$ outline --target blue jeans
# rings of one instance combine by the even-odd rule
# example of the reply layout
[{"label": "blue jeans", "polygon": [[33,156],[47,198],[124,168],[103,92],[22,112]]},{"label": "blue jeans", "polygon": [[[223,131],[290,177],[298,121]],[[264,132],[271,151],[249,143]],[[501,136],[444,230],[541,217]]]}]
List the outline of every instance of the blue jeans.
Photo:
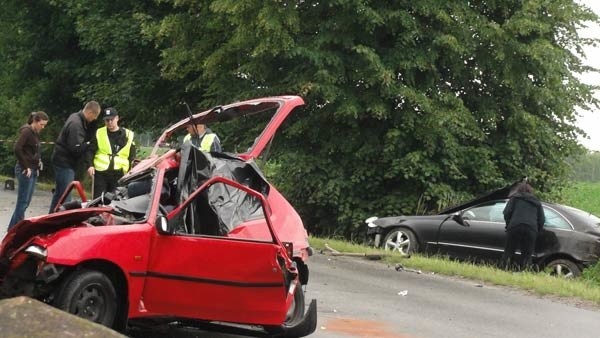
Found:
[{"label": "blue jeans", "polygon": [[17,163],[15,166],[15,176],[17,180],[18,185],[17,192],[17,199],[14,212],[8,225],[8,229],[9,229],[24,218],[25,212],[30,203],[35,189],[35,185],[37,180],[37,170],[32,170],[31,175],[29,178],[23,174],[23,168]]},{"label": "blue jeans", "polygon": [[[55,187],[49,211],[49,213],[53,213],[59,199],[62,195],[66,189],[69,184],[74,180],[75,173],[74,169],[70,168],[62,167],[54,165],[55,179]],[[71,200],[71,196],[69,194],[63,202],[67,202]]]}]

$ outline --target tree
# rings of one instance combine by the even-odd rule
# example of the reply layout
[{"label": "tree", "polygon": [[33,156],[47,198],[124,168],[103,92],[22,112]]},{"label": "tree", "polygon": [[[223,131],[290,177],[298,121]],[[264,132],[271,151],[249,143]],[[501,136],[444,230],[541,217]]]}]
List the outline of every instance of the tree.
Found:
[{"label": "tree", "polygon": [[[592,41],[579,38],[576,29],[582,21],[598,19],[590,11],[568,0],[554,1],[537,0],[523,1],[362,1],[358,0],[320,1],[208,1],[183,0],[174,2],[189,11],[162,22],[163,32],[202,31],[212,47],[194,43],[202,37],[167,34],[161,37],[163,41],[178,41],[162,55],[198,54],[205,60],[191,65],[188,58],[169,58],[164,60],[165,72],[198,77],[193,83],[208,83],[204,102],[208,104],[227,99],[287,93],[301,94],[308,102],[306,115],[288,131],[278,168],[276,181],[300,209],[311,230],[320,233],[352,234],[365,217],[430,211],[507,183],[527,174],[541,190],[550,190],[560,185],[568,173],[564,158],[581,150],[576,137],[582,132],[574,127],[575,107],[595,104],[590,87],[582,84],[574,74],[588,69],[580,62],[581,46]],[[184,27],[198,11],[202,7],[203,23]]]},{"label": "tree", "polygon": [[[65,113],[91,96],[125,111],[136,128],[159,128],[182,117],[180,100],[204,108],[237,100],[269,95],[300,94],[308,105],[278,140],[283,142],[272,152],[278,157],[267,165],[274,181],[297,207],[312,232],[324,234],[355,235],[365,217],[431,212],[528,175],[540,191],[558,190],[568,175],[567,157],[582,151],[576,137],[583,132],[575,127],[576,108],[596,105],[591,87],[581,83],[574,74],[588,70],[581,62],[582,46],[594,42],[578,37],[576,28],[587,20],[599,20],[592,12],[570,0],[388,1],[380,0],[284,1],[190,0],[122,1],[118,2],[79,0],[5,1],[0,33],[0,61],[1,65],[0,86],[0,111],[15,111],[10,105],[25,109],[52,96],[70,101],[68,110],[60,104]],[[18,75],[9,74],[13,66],[20,66]],[[42,29],[33,23],[42,18]],[[16,39],[10,32],[24,32]]]}]

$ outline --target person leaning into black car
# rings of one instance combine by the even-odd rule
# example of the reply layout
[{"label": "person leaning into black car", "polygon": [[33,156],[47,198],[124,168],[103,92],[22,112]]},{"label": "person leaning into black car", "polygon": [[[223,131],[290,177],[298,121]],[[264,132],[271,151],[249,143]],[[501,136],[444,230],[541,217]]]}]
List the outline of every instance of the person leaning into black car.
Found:
[{"label": "person leaning into black car", "polygon": [[[540,200],[533,193],[533,189],[527,182],[521,182],[517,185],[515,193],[511,195],[507,204],[503,212],[506,225],[506,233],[507,233],[504,253],[502,257],[502,263],[504,268],[510,268],[516,263],[518,269],[523,270],[531,267],[532,259],[538,232],[542,230],[545,222],[545,215]],[[515,261],[515,252],[518,247],[522,255]]]}]

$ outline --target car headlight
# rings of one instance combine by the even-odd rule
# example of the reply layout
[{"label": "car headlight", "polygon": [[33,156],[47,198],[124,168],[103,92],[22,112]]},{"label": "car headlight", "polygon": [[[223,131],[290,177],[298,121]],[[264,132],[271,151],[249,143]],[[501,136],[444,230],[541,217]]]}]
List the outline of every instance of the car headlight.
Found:
[{"label": "car headlight", "polygon": [[373,228],[378,226],[372,222],[374,222],[379,218],[375,216],[374,216],[365,220],[365,224],[366,223],[368,227]]},{"label": "car headlight", "polygon": [[24,251],[29,254],[38,258],[41,259],[45,260],[47,257],[47,249],[38,245],[33,244],[27,247]]}]

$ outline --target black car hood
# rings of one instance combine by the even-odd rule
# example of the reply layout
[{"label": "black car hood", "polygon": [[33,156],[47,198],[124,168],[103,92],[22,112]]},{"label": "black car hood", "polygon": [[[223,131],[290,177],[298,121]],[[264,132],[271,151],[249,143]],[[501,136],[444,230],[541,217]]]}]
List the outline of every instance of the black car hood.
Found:
[{"label": "black car hood", "polygon": [[399,216],[385,217],[379,218],[372,223],[380,227],[385,227],[393,225],[395,226],[403,224],[403,223],[415,220],[427,220],[438,221],[440,222],[449,216],[446,215],[422,215],[418,216]]},{"label": "black car hood", "polygon": [[486,193],[483,195],[467,202],[441,211],[440,214],[451,214],[481,203],[494,200],[507,199],[511,193],[521,181],[517,181],[517,182],[499,189]]}]

